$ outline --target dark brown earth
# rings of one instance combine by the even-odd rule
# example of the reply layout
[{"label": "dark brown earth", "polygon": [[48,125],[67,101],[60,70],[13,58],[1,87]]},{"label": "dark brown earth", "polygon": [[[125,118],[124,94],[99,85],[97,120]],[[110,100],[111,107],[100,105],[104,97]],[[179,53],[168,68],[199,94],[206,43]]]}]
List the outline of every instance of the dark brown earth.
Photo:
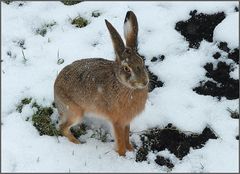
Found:
[{"label": "dark brown earth", "polygon": [[156,87],[157,88],[162,87],[164,83],[160,80],[158,76],[157,76],[152,72],[149,70],[149,66],[146,66],[149,76],[149,81],[150,79],[149,86],[149,92],[153,91]]},{"label": "dark brown earth", "polygon": [[181,35],[183,35],[189,43],[189,47],[192,48],[197,48],[200,46],[200,42],[204,39],[210,42],[214,41],[213,40],[213,32],[216,26],[225,18],[225,14],[224,12],[220,12],[213,14],[205,14],[201,13],[197,14],[197,10],[194,10],[190,12],[191,19],[190,17],[187,21],[180,21],[176,23],[175,29],[181,33]]},{"label": "dark brown earth", "polygon": [[[218,61],[217,66],[214,70],[212,62],[210,63],[205,64],[203,68],[207,71],[206,72],[205,76],[209,78],[209,80],[206,80],[200,81],[198,86],[193,89],[195,92],[201,95],[209,95],[215,97],[216,97],[220,100],[222,97],[226,97],[229,100],[238,99],[239,97],[239,79],[234,79],[230,77],[230,72],[234,70],[234,66],[239,64],[239,50],[238,48],[232,49],[232,50],[228,48],[228,46],[226,42],[220,42],[218,45],[219,51],[215,52],[212,57]],[[234,61],[233,63],[228,64],[222,61],[217,60],[221,57],[225,59],[230,59]],[[221,50],[227,53],[227,56],[222,56],[220,52]]]},{"label": "dark brown earth", "polygon": [[[190,148],[197,149],[202,148],[206,142],[210,139],[217,139],[217,137],[211,129],[211,128],[207,127],[203,130],[201,134],[191,133],[192,134],[187,134],[183,132],[180,131],[170,123],[164,129],[156,128],[151,129],[140,135],[142,143],[142,146],[138,148],[138,150],[136,156],[136,161],[138,162],[147,160],[147,156],[150,151],[156,153],[164,150],[167,149],[172,153],[178,158],[181,160],[181,159],[189,153],[190,149]],[[160,165],[165,165],[170,168],[172,168],[173,164],[168,160],[170,159],[165,159],[162,157],[156,157],[156,158],[155,162],[159,164]]]}]

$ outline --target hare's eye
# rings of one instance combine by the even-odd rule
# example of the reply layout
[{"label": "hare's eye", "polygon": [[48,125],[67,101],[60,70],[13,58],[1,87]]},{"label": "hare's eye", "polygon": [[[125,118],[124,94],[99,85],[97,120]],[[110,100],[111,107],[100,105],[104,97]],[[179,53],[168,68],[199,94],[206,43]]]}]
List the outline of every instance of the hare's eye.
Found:
[{"label": "hare's eye", "polygon": [[128,66],[124,66],[123,68],[125,72],[130,73],[131,71],[129,67]]}]

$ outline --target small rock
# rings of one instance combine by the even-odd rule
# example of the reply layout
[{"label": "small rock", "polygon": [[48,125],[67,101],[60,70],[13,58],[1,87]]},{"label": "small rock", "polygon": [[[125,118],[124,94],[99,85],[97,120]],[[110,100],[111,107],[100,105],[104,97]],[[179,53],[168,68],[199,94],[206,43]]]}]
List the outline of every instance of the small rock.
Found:
[{"label": "small rock", "polygon": [[172,128],[173,124],[172,126],[172,123],[169,123],[165,128]]},{"label": "small rock", "polygon": [[220,45],[219,43],[218,48],[228,53],[230,50],[227,46],[228,44],[225,42],[220,42]]},{"label": "small rock", "polygon": [[217,59],[221,57],[221,54],[218,52],[217,52],[213,55],[214,59]]},{"label": "small rock", "polygon": [[239,64],[239,49],[235,48],[235,49],[228,53],[228,58],[233,60],[235,63]]},{"label": "small rock", "polygon": [[204,67],[204,69],[208,71],[208,72],[212,72],[213,70],[213,64],[211,63],[207,63]]},{"label": "small rock", "polygon": [[162,56],[161,54],[160,59],[162,62],[165,58],[165,56],[163,55]]},{"label": "small rock", "polygon": [[237,11],[238,13],[239,9],[236,5],[234,9],[236,13]]},{"label": "small rock", "polygon": [[171,169],[175,166],[173,164],[170,160],[158,155],[158,157],[157,155],[155,161],[158,165],[162,166],[166,166]]},{"label": "small rock", "polygon": [[197,10],[192,10],[194,11],[190,11],[189,15],[194,16],[197,12]]},{"label": "small rock", "polygon": [[151,60],[151,62],[156,62],[158,60],[157,57],[153,57]]},{"label": "small rock", "polygon": [[164,60],[165,56],[164,55],[160,55],[156,57],[154,56],[151,60],[151,62],[162,61]]},{"label": "small rock", "polygon": [[58,58],[57,64],[60,65],[60,64],[64,63],[64,59],[60,58],[59,60]]},{"label": "small rock", "polygon": [[92,12],[92,17],[98,17],[102,14],[97,10]]},{"label": "small rock", "polygon": [[136,162],[140,162],[145,161],[147,160],[148,150],[145,148],[141,147],[137,152],[136,157]]}]

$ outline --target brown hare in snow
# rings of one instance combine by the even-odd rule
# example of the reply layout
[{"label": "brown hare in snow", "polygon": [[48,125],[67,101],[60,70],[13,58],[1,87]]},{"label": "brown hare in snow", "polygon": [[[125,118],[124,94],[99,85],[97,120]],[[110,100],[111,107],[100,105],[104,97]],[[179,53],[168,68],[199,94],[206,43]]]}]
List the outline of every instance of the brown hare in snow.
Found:
[{"label": "brown hare in snow", "polygon": [[106,25],[110,33],[116,57],[115,61],[112,61],[100,58],[91,58],[78,60],[63,68],[57,77],[54,86],[54,98],[60,117],[60,130],[72,143],[80,143],[80,141],[73,136],[70,130],[71,127],[79,123],[86,113],[94,113],[102,116],[108,119],[113,125],[115,136],[115,140],[117,147],[117,151],[120,156],[125,155],[126,150],[134,150],[129,140],[130,123],[134,117],[143,111],[147,99],[149,78],[144,62],[137,52],[137,46],[138,24],[136,16],[132,11],[128,11],[125,18],[124,25],[124,35],[126,42],[126,46],[124,43],[116,29],[105,19]]}]

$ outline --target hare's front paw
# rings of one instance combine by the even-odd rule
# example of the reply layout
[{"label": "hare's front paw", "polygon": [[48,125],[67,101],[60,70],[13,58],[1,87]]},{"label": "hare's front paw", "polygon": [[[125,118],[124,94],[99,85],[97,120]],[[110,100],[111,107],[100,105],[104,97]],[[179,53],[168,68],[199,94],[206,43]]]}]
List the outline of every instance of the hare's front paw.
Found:
[{"label": "hare's front paw", "polygon": [[134,149],[131,143],[129,143],[126,145],[126,149],[129,151],[133,151]]},{"label": "hare's front paw", "polygon": [[118,151],[117,149],[117,153],[120,155],[118,156],[125,156],[126,152],[127,151],[123,149],[119,149]]}]

